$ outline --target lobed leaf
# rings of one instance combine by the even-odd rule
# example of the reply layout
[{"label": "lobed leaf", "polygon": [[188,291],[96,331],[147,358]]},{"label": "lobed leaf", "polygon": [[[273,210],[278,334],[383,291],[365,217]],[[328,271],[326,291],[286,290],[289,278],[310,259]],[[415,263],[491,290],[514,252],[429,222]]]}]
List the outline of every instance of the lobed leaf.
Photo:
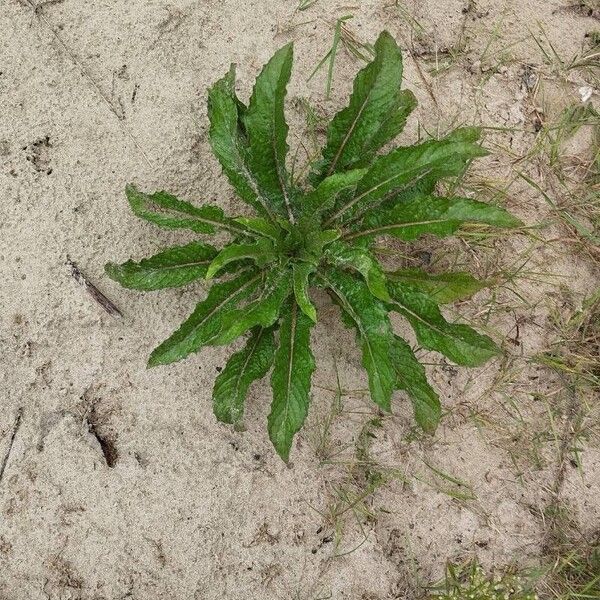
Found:
[{"label": "lobed leaf", "polygon": [[328,246],[324,256],[326,260],[339,267],[356,271],[363,276],[371,293],[377,298],[386,302],[391,300],[386,285],[386,277],[377,259],[366,249],[361,247],[349,245],[341,241],[335,241]]},{"label": "lobed leaf", "polygon": [[397,101],[377,132],[363,149],[363,158],[356,165],[370,164],[371,160],[375,153],[402,132],[409,116],[416,107],[418,103],[416,98],[412,92],[408,90],[398,91],[398,96]]},{"label": "lobed leaf", "polygon": [[366,284],[349,274],[334,268],[330,268],[323,272],[318,272],[322,283],[332,291],[336,300],[347,317],[346,321],[354,325],[357,331],[357,337],[362,353],[362,363],[368,375],[371,398],[384,410],[391,411],[391,397],[396,385],[396,374],[391,354],[391,346],[393,342],[393,334],[386,307],[372,296]]},{"label": "lobed leaf", "polygon": [[398,312],[408,320],[414,330],[420,345],[430,350],[438,351],[457,364],[468,366],[478,366],[500,353],[500,349],[496,345],[489,337],[480,334],[467,325],[448,323],[442,315],[435,301],[425,294],[401,282],[388,281],[388,287],[392,300],[389,304],[390,308]]},{"label": "lobed leaf", "polygon": [[208,115],[210,122],[209,138],[212,150],[219,161],[230,182],[242,200],[251,206],[260,214],[272,220],[273,214],[266,199],[262,197],[256,177],[248,167],[245,154],[247,141],[245,132],[243,128],[242,117],[246,108],[238,99],[235,92],[235,65],[232,64],[228,73],[210,88],[208,94]]},{"label": "lobed leaf", "polygon": [[120,265],[109,263],[105,265],[105,271],[109,277],[127,288],[147,291],[182,286],[206,275],[208,267],[217,253],[216,249],[212,246],[198,242],[193,242],[186,245],[169,248],[149,258],[145,258],[138,262],[130,260]]},{"label": "lobed leaf", "polygon": [[416,103],[413,94],[400,92],[403,68],[401,52],[391,34],[383,31],[374,45],[375,59],[358,73],[354,81],[353,90],[348,107],[337,113],[328,128],[326,145],[322,152],[323,158],[318,164],[311,178],[314,185],[329,175],[367,164],[378,149],[400,132],[408,115]]},{"label": "lobed leaf", "polygon": [[387,212],[374,212],[354,230],[343,238],[347,240],[375,237],[381,235],[391,235],[406,241],[413,240],[424,234],[429,234],[444,237],[451,235],[461,226],[466,223],[479,223],[492,226],[509,228],[521,225],[520,221],[504,209],[468,198],[426,196],[417,198],[405,203],[400,203]]},{"label": "lobed leaf", "polygon": [[408,268],[386,273],[386,277],[392,281],[408,284],[417,290],[426,294],[440,304],[445,304],[468,298],[482,289],[489,286],[491,282],[484,280],[478,280],[468,273],[464,272],[454,272],[435,274],[430,274],[415,268]]},{"label": "lobed leaf", "polygon": [[377,158],[367,173],[357,186],[354,196],[336,210],[325,224],[329,224],[337,220],[344,222],[358,219],[364,212],[377,206],[392,196],[409,189],[424,181],[438,180],[461,173],[467,160],[488,154],[476,141],[479,137],[479,129],[469,128],[463,136],[453,134],[441,140],[431,140],[418,145],[399,148]]},{"label": "lobed leaf", "polygon": [[397,388],[406,392],[411,400],[416,422],[426,433],[434,433],[440,420],[441,412],[441,407],[438,395],[428,383],[424,367],[417,359],[408,343],[398,336],[394,336],[394,341],[391,348],[393,360],[397,375]]},{"label": "lobed leaf", "polygon": [[126,195],[132,210],[135,215],[161,227],[172,229],[189,229],[198,233],[211,234],[220,229],[237,234],[248,234],[244,227],[226,216],[219,207],[211,205],[197,207],[187,202],[178,199],[174,196],[163,191],[150,194],[142,193],[132,184],[127,184],[126,189]]},{"label": "lobed leaf", "polygon": [[212,286],[205,300],[201,301],[187,320],[166,340],[162,343],[152,352],[148,362],[149,367],[171,363],[182,359],[206,345],[220,332],[224,316],[233,311],[237,303],[251,295],[260,285],[262,276],[260,272],[250,270],[242,273],[235,278]]},{"label": "lobed leaf", "polygon": [[267,327],[272,325],[278,318],[282,305],[290,293],[292,284],[289,270],[284,267],[278,267],[270,270],[266,273],[257,297],[244,306],[233,310],[224,316],[221,329],[217,336],[210,341],[212,345],[226,345],[255,326]]},{"label": "lobed leaf", "polygon": [[244,348],[231,356],[226,365],[216,379],[213,390],[213,409],[218,420],[223,422],[232,424],[240,422],[243,416],[244,405],[250,383],[263,378],[273,363],[275,348],[273,328],[258,327],[252,330]]},{"label": "lobed leaf", "polygon": [[293,56],[293,47],[291,42],[276,52],[257,77],[248,108],[242,118],[248,140],[246,157],[249,170],[253,173],[260,193],[267,201],[271,211],[294,222],[290,185],[285,163],[288,149],[287,140],[288,126],[285,120],[284,105],[287,84],[290,78]]},{"label": "lobed leaf", "polygon": [[290,300],[285,307],[279,330],[279,344],[275,352],[274,365],[271,380],[273,395],[271,411],[268,417],[268,430],[270,438],[281,458],[287,462],[294,436],[302,426],[307,415],[310,398],[311,377],[316,365],[310,347],[310,329],[314,322],[302,312],[294,301]]}]

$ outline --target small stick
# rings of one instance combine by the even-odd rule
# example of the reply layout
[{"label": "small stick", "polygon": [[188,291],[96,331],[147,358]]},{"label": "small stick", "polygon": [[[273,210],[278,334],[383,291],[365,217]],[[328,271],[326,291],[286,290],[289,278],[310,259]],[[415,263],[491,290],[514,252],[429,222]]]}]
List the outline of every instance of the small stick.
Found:
[{"label": "small stick", "polygon": [[0,466],[0,481],[1,483],[13,447],[14,441],[21,423],[23,408],[21,407],[17,410],[17,414],[14,422],[10,439],[7,451]]},{"label": "small stick", "polygon": [[76,280],[105,311],[112,316],[119,317],[123,317],[123,315],[119,309],[95,286],[86,278],[75,263],[67,256],[67,263],[70,268],[72,277]]}]

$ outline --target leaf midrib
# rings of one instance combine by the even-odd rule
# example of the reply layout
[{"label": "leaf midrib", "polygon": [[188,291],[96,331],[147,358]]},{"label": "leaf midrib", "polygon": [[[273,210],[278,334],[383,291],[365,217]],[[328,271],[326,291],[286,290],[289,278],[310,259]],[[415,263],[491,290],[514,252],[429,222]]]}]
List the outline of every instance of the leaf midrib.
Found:
[{"label": "leaf midrib", "polygon": [[[244,228],[235,226],[231,223],[211,219],[194,213],[182,211],[178,211],[172,208],[162,206],[155,201],[151,201],[164,212],[148,213],[151,215],[156,214],[159,216],[181,220],[189,219],[205,223],[212,226],[247,235],[257,235],[254,233]],[[194,209],[201,210],[202,207],[194,207]],[[182,213],[188,217],[181,217]]]},{"label": "leaf midrib", "polygon": [[138,264],[136,265],[142,273],[146,274],[155,273],[159,273],[166,270],[182,268],[197,266],[205,264],[210,264],[213,259],[208,259],[206,260],[196,261],[192,262],[179,264],[175,265],[169,265],[161,267],[151,267],[147,269],[142,266],[144,265]]},{"label": "leaf midrib", "polygon": [[286,396],[285,394],[286,401],[284,406],[283,421],[287,430],[287,421],[289,412],[290,400],[290,394],[292,371],[292,366],[294,361],[295,343],[295,334],[297,323],[297,305],[294,301],[292,304],[292,317],[290,331],[290,342],[286,392]]},{"label": "leaf midrib", "polygon": [[338,150],[327,172],[327,176],[329,176],[334,172],[340,157],[346,146],[350,137],[353,133],[368,102],[371,96],[374,86],[372,86],[367,95],[349,129],[347,133],[342,141]]},{"label": "leaf midrib", "polygon": [[262,328],[256,337],[254,345],[251,348],[236,379],[235,390],[235,398],[237,399],[239,396],[239,389],[241,382],[241,380],[253,356],[264,333],[264,328]]},{"label": "leaf midrib", "polygon": [[407,228],[419,226],[455,222],[459,220],[446,218],[444,219],[440,219],[424,221],[409,222],[385,225],[370,229],[354,232],[348,235],[342,236],[341,240],[350,240],[375,234],[384,231],[403,228]]},{"label": "leaf midrib", "polygon": [[[383,186],[396,179],[413,171],[420,171],[422,167],[418,168],[415,168],[400,172],[374,186],[353,199],[337,211],[325,222],[324,226],[326,226],[340,217],[348,210],[357,204],[362,199]],[[420,175],[404,184],[400,189],[394,190],[394,194],[398,194],[416,184],[432,172],[434,168],[430,168]]]},{"label": "leaf midrib", "polygon": [[[318,274],[329,287],[334,291],[336,295],[342,302],[346,310],[350,315],[356,324],[360,332],[362,338],[366,343],[372,363],[376,366],[375,358],[370,341],[358,316],[352,307],[348,304],[343,296],[339,294],[334,285],[321,273]],[[384,386],[382,384],[381,377],[379,373],[379,369],[375,367],[374,371],[376,374],[377,379],[379,383],[379,387],[383,390]]]},{"label": "leaf midrib", "polygon": [[[408,308],[400,301],[393,299],[389,304],[396,305],[401,308],[401,310],[407,313],[413,317],[418,321],[434,331],[443,337],[448,338],[454,341],[458,341],[464,344],[482,349],[486,349],[479,346],[473,346],[471,343],[463,341],[460,337],[454,336],[449,332],[439,329],[439,327],[433,324],[422,317]],[[452,325],[452,322],[447,324]]]},{"label": "leaf midrib", "polygon": [[[252,278],[246,282],[233,293],[225,298],[217,305],[210,310],[194,328],[195,330],[206,322],[212,315],[226,304],[231,301],[232,301],[248,287],[258,279],[262,276],[262,272],[259,272]],[[215,337],[218,335],[217,333]]]}]

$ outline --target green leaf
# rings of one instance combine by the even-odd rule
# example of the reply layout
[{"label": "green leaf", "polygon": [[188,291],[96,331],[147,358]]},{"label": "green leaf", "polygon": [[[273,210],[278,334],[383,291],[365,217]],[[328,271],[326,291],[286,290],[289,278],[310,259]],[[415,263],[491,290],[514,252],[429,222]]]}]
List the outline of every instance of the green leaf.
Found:
[{"label": "green leaf", "polygon": [[435,274],[430,274],[415,268],[408,268],[386,273],[386,277],[390,280],[408,284],[414,288],[430,296],[439,304],[445,304],[468,298],[477,292],[491,285],[491,281],[479,280],[465,272],[454,272]]},{"label": "green leaf", "polygon": [[247,111],[243,116],[243,122],[248,135],[247,164],[249,169],[254,175],[261,195],[266,198],[271,209],[276,213],[287,218],[293,222],[292,202],[288,176],[285,164],[288,149],[287,140],[288,127],[284,116],[284,102],[287,84],[290,78],[293,56],[293,47],[291,42],[276,52],[257,77]]},{"label": "green leaf", "polygon": [[267,327],[272,325],[278,318],[283,303],[290,293],[292,285],[290,270],[284,267],[272,268],[267,272],[257,297],[243,307],[234,310],[224,316],[221,330],[217,336],[210,341],[212,345],[226,345],[255,326]]},{"label": "green leaf", "polygon": [[379,130],[371,139],[364,149],[364,158],[360,160],[357,164],[370,164],[372,158],[376,152],[402,132],[405,126],[408,117],[416,107],[418,103],[416,98],[412,92],[407,90],[399,91],[397,101],[394,107],[389,113],[387,118],[382,124]]},{"label": "green leaf", "polygon": [[[390,194],[380,203],[376,203],[375,207],[364,212],[360,218],[364,220],[370,218],[372,214],[381,211],[390,209],[400,203],[408,202],[419,197],[434,195],[437,180],[439,179],[438,174],[434,171],[428,175],[419,179],[414,184],[399,189]],[[480,137],[480,133],[479,129],[471,127],[466,127],[455,130],[442,139],[445,143],[449,143],[453,142],[468,145],[478,141]],[[472,159],[471,153],[467,152],[468,153],[458,154],[451,159],[456,162],[453,167],[455,176],[459,176],[463,174],[468,164]]]},{"label": "green leaf", "polygon": [[374,237],[380,235],[392,235],[406,241],[413,240],[424,234],[429,234],[444,237],[451,235],[461,226],[466,223],[479,223],[497,227],[511,228],[521,225],[520,221],[504,209],[468,198],[424,196],[405,203],[400,203],[387,212],[374,212],[357,227],[355,231],[344,236],[345,240]]},{"label": "green leaf", "polygon": [[406,391],[413,405],[414,415],[419,426],[427,433],[435,433],[441,414],[441,407],[438,395],[428,383],[424,367],[418,361],[408,343],[398,336],[394,336],[394,342],[392,346],[393,361],[397,375],[397,388]]},{"label": "green leaf", "polygon": [[304,260],[311,262],[316,266],[320,260],[323,253],[323,249],[340,237],[341,232],[337,230],[324,230],[317,229],[309,231],[305,235],[305,246],[306,250]]},{"label": "green leaf", "polygon": [[457,364],[468,366],[478,366],[500,353],[500,348],[488,337],[480,334],[470,327],[463,324],[452,324],[447,322],[442,315],[435,301],[421,292],[403,283],[388,281],[388,289],[393,299],[388,305],[407,319],[414,330],[419,344],[425,348],[440,352]]},{"label": "green leaf", "polygon": [[184,246],[172,247],[153,256],[137,262],[130,260],[120,265],[109,263],[104,267],[107,275],[127,288],[147,291],[173,287],[183,286],[205,275],[209,265],[217,252],[215,248],[209,245],[198,242],[193,242]]},{"label": "green leaf", "polygon": [[318,183],[326,176],[368,163],[376,151],[400,131],[408,114],[414,105],[414,98],[400,91],[403,70],[401,53],[395,41],[389,33],[383,31],[374,45],[375,59],[358,73],[354,81],[353,90],[348,107],[337,113],[329,126],[327,134],[327,143],[322,153],[323,157],[312,176],[313,183]]},{"label": "green leaf", "polygon": [[[359,218],[362,213],[380,204],[390,197],[414,186],[425,180],[440,179],[462,173],[466,160],[489,154],[474,141],[463,141],[455,136],[449,136],[441,140],[431,140],[418,145],[398,148],[386,155],[378,157],[357,187],[354,196],[343,205],[339,207],[325,224],[329,224],[339,219],[344,222]],[[479,131],[471,127],[470,131]],[[470,137],[475,136],[471,132]]]},{"label": "green leaf", "polygon": [[213,409],[218,420],[227,423],[239,423],[243,417],[244,405],[248,389],[251,383],[264,377],[271,366],[273,361],[275,349],[274,337],[272,328],[257,327],[253,329],[244,348],[230,357],[225,367],[216,379],[213,390]]},{"label": "green leaf", "polygon": [[322,180],[317,187],[303,198],[302,202],[301,223],[307,228],[320,222],[321,215],[327,211],[333,208],[338,197],[345,192],[353,191],[359,181],[363,178],[368,169],[357,169],[341,173],[336,173]]},{"label": "green leaf", "polygon": [[273,397],[271,411],[268,417],[268,430],[270,438],[281,458],[287,462],[294,436],[302,426],[307,415],[310,398],[311,377],[316,365],[310,347],[310,329],[314,322],[302,312],[294,301],[289,301],[285,308],[279,330],[279,344],[275,353],[274,366],[271,378]]},{"label": "green leaf", "polygon": [[315,270],[315,266],[309,263],[297,263],[293,265],[293,288],[296,301],[301,309],[313,322],[317,322],[317,317],[316,310],[309,297],[309,276]]},{"label": "green leaf", "polygon": [[339,267],[356,271],[363,276],[371,293],[377,298],[386,302],[391,300],[386,285],[386,278],[377,259],[366,249],[358,246],[352,246],[340,241],[335,241],[328,246],[324,256],[326,260]]},{"label": "green leaf", "polygon": [[141,193],[133,184],[127,184],[126,189],[126,195],[132,210],[135,215],[161,227],[172,229],[189,229],[198,233],[211,234],[220,229],[237,234],[248,234],[243,226],[224,216],[223,210],[216,206],[208,205],[197,207],[165,192],[158,192],[150,194]]},{"label": "green leaf", "polygon": [[281,232],[279,228],[271,222],[261,218],[236,217],[234,220],[242,225],[247,229],[260,235],[268,238],[276,242],[280,240]]},{"label": "green leaf", "polygon": [[246,109],[235,94],[235,65],[231,65],[229,72],[209,89],[208,98],[208,115],[210,122],[209,136],[212,149],[229,180],[241,199],[251,206],[260,214],[273,220],[273,214],[267,202],[260,194],[259,185],[246,162],[246,134],[243,128],[242,117]]},{"label": "green leaf", "polygon": [[369,377],[369,387],[372,400],[386,411],[390,411],[392,394],[396,383],[396,373],[392,362],[391,349],[393,334],[386,307],[372,296],[366,284],[349,274],[331,267],[323,273],[319,271],[319,276],[324,285],[332,290],[348,320],[357,329],[357,337],[362,353],[362,363]]},{"label": "green leaf", "polygon": [[255,271],[246,271],[233,279],[213,285],[206,299],[199,303],[189,318],[166,340],[153,351],[148,362],[149,367],[171,363],[182,359],[206,345],[220,332],[223,318],[234,309],[237,303],[248,297],[260,286],[262,274]]},{"label": "green leaf", "polygon": [[206,279],[210,279],[225,266],[229,263],[246,259],[254,260],[259,267],[263,266],[276,258],[272,244],[268,239],[262,238],[253,243],[247,244],[241,244],[233,243],[224,247],[212,261],[206,273]]}]

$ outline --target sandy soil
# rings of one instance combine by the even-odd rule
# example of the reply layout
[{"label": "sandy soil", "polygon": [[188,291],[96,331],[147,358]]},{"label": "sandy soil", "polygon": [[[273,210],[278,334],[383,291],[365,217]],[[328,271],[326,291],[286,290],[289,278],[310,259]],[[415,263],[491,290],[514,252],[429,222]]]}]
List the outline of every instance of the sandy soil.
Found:
[{"label": "sandy soil", "polygon": [[[558,79],[532,37],[543,29],[559,55],[570,58],[582,50],[586,33],[598,27],[597,15],[566,8],[566,0],[476,0],[364,1],[352,6],[321,0],[299,13],[296,0],[173,0],[168,3],[137,0],[51,0],[36,8],[27,0],[2,0],[0,7],[0,363],[0,461],[8,457],[0,483],[0,598],[8,600],[67,599],[379,599],[412,597],[442,574],[446,560],[476,555],[486,565],[538,565],[547,533],[544,511],[560,497],[581,531],[592,532],[600,520],[600,450],[596,433],[571,440],[573,408],[558,376],[532,359],[556,339],[552,314],[578,305],[599,283],[597,267],[557,224],[543,196],[514,174],[522,168],[548,189],[536,162],[517,162],[536,144],[535,119],[556,117],[564,107],[581,103],[579,88],[590,84],[579,70]],[[366,384],[352,339],[322,297],[323,319],[313,332],[318,366],[309,425],[298,437],[289,468],[275,456],[265,432],[269,393],[267,382],[252,387],[244,433],[216,423],[209,403],[212,383],[230,350],[214,348],[167,368],[145,370],[147,354],[189,314],[203,285],[146,295],[122,290],[102,274],[105,262],[148,255],[171,242],[189,240],[188,234],[159,231],[131,216],[122,190],[130,180],[149,190],[166,189],[186,199],[236,207],[233,194],[208,148],[205,88],[236,62],[244,97],[261,64],[281,45],[294,39],[297,57],[289,94],[290,144],[296,147],[305,134],[301,98],[309,98],[321,116],[330,116],[343,105],[359,61],[342,48],[336,64],[332,97],[326,100],[324,72],[304,81],[331,43],[335,18],[352,13],[348,26],[360,42],[370,42],[385,27],[415,53],[406,57],[406,82],[421,102],[403,139],[414,142],[418,131],[441,132],[464,122],[507,128],[487,135],[492,155],[474,168],[466,183],[485,194],[515,181],[496,198],[537,229],[538,242],[523,234],[504,240],[421,241],[410,256],[439,268],[453,263],[484,277],[501,269],[521,269],[514,281],[452,309],[501,340],[507,356],[478,370],[456,369],[431,353],[421,352],[447,412],[436,438],[427,440],[414,431],[405,397],[398,393],[394,415],[372,423],[376,413],[363,392]],[[72,277],[68,257],[121,309],[123,318],[108,315]],[[343,390],[342,411],[329,425],[336,388],[336,365]],[[430,70],[449,61],[447,52],[466,39],[460,57],[435,77]],[[580,468],[561,453],[563,440],[578,447]],[[585,135],[568,147],[568,157],[585,153]],[[545,84],[534,102],[527,79]]]}]

